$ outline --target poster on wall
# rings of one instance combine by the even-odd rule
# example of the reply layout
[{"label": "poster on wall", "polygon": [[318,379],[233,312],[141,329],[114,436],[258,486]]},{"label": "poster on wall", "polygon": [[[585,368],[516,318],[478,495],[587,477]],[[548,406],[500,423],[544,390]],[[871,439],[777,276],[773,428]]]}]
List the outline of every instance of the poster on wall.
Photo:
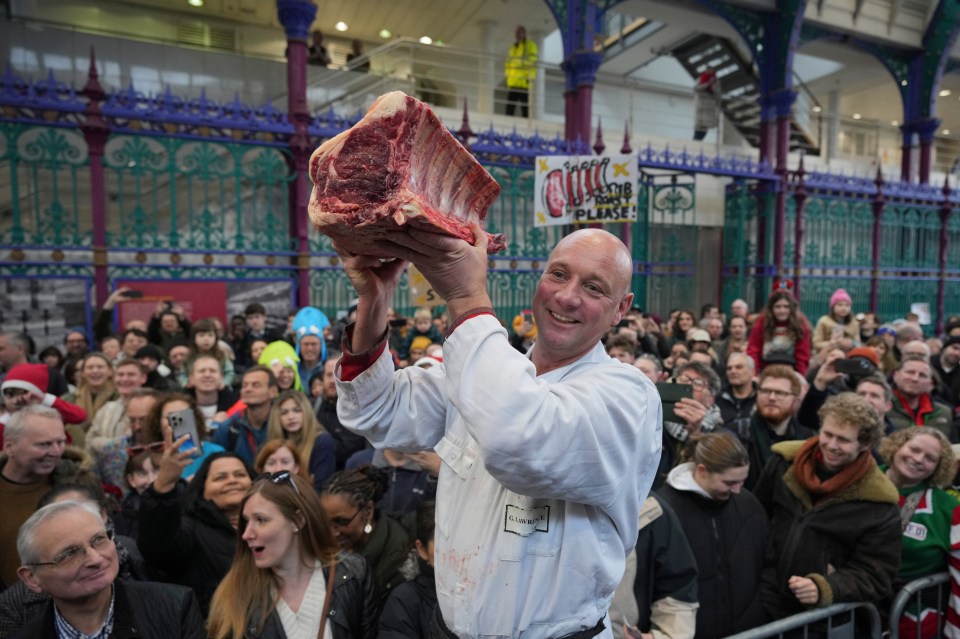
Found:
[{"label": "poster on wall", "polygon": [[621,222],[634,222],[637,217],[637,162],[635,157],[630,155],[610,155],[606,156],[540,156],[536,157],[535,192],[534,198],[535,226]]}]

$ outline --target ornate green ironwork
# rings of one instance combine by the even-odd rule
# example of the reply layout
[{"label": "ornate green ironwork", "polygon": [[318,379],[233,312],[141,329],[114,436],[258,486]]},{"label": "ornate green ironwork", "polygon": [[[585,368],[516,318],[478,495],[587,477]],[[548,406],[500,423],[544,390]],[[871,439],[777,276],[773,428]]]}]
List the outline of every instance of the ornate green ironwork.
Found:
[{"label": "ornate green ironwork", "polygon": [[9,202],[2,203],[10,209],[9,221],[0,220],[0,241],[4,244],[66,247],[71,246],[89,246],[91,242],[91,221],[86,200],[81,199],[81,193],[88,192],[80,186],[89,183],[88,162],[85,143],[78,133],[60,128],[42,127],[26,127],[16,124],[0,123],[0,137],[3,141],[2,172],[8,175],[11,190]]},{"label": "ornate green ironwork", "polygon": [[291,246],[287,222],[288,184],[293,178],[283,151],[277,148],[124,135],[109,139],[104,156],[108,185],[116,188],[108,205],[108,242],[114,247],[188,249],[207,251],[249,251],[288,252]]},{"label": "ornate green ironwork", "polygon": [[[737,182],[727,187],[725,199],[724,234],[722,253],[722,266],[721,305],[726,309],[737,298],[745,299],[753,306],[760,305],[770,289],[771,281],[763,272],[769,262],[769,255],[772,246],[773,230],[769,220],[773,205],[773,192],[764,188],[756,182]],[[766,255],[759,255],[756,239],[761,221],[767,221]]]},{"label": "ornate green ironwork", "polygon": [[[837,288],[844,288],[852,297],[855,312],[867,310],[869,305],[871,282],[871,258],[870,231],[873,225],[873,213],[869,201],[812,196],[806,202],[804,213],[804,271],[802,283],[803,308],[813,321],[829,311],[829,298]],[[789,218],[787,224],[788,229],[794,229],[795,218]],[[791,253],[790,262],[794,259]]]}]

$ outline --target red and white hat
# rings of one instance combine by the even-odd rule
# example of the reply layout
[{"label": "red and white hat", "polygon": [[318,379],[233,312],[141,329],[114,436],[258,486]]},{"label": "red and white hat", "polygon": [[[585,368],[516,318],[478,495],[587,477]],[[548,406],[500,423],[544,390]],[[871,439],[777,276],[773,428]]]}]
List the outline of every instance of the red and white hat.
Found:
[{"label": "red and white hat", "polygon": [[24,363],[16,365],[8,372],[0,387],[0,391],[10,389],[23,389],[36,396],[44,397],[47,391],[49,378],[49,369],[47,365],[41,364]]}]

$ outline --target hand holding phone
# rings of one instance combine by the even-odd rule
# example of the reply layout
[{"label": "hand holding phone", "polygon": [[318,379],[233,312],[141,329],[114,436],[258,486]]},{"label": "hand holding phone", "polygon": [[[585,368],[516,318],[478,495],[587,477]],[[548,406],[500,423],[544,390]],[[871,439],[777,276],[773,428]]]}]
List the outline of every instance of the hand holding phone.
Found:
[{"label": "hand holding phone", "polygon": [[663,408],[663,421],[684,422],[685,420],[679,417],[675,411],[676,405],[682,398],[693,398],[693,386],[689,384],[683,384],[667,382],[657,382],[656,387],[660,395]]}]

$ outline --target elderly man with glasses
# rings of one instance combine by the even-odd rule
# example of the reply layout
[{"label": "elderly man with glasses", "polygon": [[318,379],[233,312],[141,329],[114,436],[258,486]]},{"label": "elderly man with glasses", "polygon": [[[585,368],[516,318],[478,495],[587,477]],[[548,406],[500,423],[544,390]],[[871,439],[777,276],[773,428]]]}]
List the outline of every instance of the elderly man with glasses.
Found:
[{"label": "elderly man with glasses", "polygon": [[66,501],[51,504],[38,510],[21,526],[17,538],[17,550],[22,564],[16,573],[32,592],[50,595],[50,600],[43,612],[16,633],[14,637],[102,638],[128,636],[162,639],[177,637],[199,639],[205,636],[202,619],[194,595],[188,588],[166,584],[118,581],[119,559],[112,532],[107,530],[96,505],[89,502]]},{"label": "elderly man with glasses", "polygon": [[750,420],[735,423],[735,432],[746,447],[750,458],[750,471],[745,485],[749,490],[754,487],[764,467],[771,455],[771,446],[777,442],[806,439],[814,435],[815,431],[801,424],[796,417],[800,404],[801,384],[791,366],[774,364],[764,368],[757,385],[756,410]]}]

